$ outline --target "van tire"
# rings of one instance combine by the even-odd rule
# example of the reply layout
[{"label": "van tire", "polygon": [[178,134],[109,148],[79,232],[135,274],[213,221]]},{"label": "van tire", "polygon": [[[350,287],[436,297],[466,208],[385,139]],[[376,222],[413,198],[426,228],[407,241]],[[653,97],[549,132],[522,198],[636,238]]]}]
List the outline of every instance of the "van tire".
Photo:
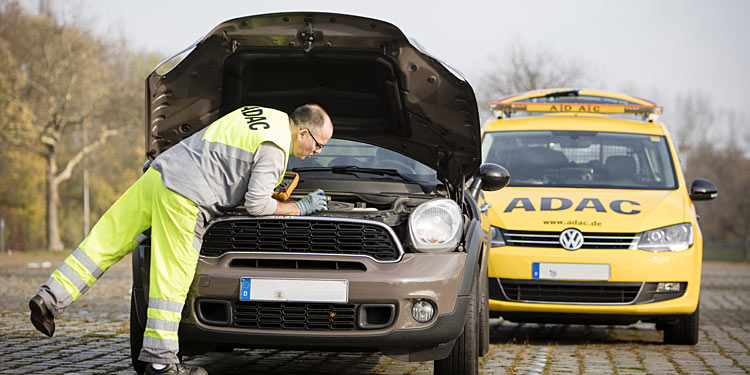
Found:
[{"label": "van tire", "polygon": [[679,316],[676,323],[668,324],[664,324],[664,344],[687,345],[693,345],[697,344],[699,336],[699,308],[698,306],[692,314]]}]

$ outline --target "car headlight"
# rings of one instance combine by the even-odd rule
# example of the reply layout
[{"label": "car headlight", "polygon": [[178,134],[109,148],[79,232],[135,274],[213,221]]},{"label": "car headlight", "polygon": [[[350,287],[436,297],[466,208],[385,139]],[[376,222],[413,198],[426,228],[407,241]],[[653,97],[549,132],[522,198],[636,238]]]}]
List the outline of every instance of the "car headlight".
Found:
[{"label": "car headlight", "polygon": [[502,231],[499,227],[491,226],[491,232],[492,236],[491,243],[491,247],[498,247],[505,246],[506,244],[503,236]]},{"label": "car headlight", "polygon": [[639,234],[640,238],[635,248],[643,250],[658,252],[665,251],[683,251],[689,249],[693,243],[693,233],[691,223],[684,223],[646,231]]},{"label": "car headlight", "polygon": [[460,239],[460,234],[463,222],[460,208],[454,201],[447,199],[436,199],[420,204],[411,214],[409,218],[409,229],[411,245],[414,250],[421,252],[447,252],[455,249]]}]

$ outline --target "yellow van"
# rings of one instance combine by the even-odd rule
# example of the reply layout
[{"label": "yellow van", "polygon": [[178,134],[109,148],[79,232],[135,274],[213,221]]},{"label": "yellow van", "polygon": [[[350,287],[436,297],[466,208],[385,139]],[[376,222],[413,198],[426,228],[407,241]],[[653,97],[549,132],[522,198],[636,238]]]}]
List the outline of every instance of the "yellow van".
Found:
[{"label": "yellow van", "polygon": [[699,304],[702,257],[702,238],[693,201],[714,199],[718,193],[715,184],[698,178],[688,187],[681,170],[676,149],[665,126],[657,120],[663,108],[650,101],[622,94],[585,89],[551,89],[534,91],[506,97],[490,104],[497,117],[484,128],[482,147],[483,161],[503,165],[511,174],[510,184],[502,191],[486,192],[493,237],[488,269],[491,316],[519,322],[598,324],[630,324],[639,321],[656,323],[656,328],[664,331],[664,342],[675,344],[696,344],[698,340]]}]

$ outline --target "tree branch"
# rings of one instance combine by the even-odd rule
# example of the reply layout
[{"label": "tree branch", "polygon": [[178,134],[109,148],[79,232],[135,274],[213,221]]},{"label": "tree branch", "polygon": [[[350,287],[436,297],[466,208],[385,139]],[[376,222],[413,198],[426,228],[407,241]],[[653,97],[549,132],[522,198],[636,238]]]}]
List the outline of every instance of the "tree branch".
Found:
[{"label": "tree branch", "polygon": [[102,145],[103,145],[108,137],[118,134],[120,131],[117,129],[106,129],[97,140],[86,146],[68,161],[64,169],[54,177],[55,183],[60,183],[70,178],[75,167],[82,161],[83,157],[95,150]]},{"label": "tree branch", "polygon": [[5,131],[0,131],[0,140],[10,145],[25,149],[37,155],[42,157],[46,157],[47,153],[45,149],[36,146],[37,139],[30,137],[22,135],[15,136],[11,137],[7,135]]},{"label": "tree branch", "polygon": [[0,95],[4,96],[8,101],[9,104],[14,105],[19,108],[23,116],[27,117],[32,122],[36,120],[36,116],[28,109],[26,103],[14,96],[8,94],[4,92],[0,92]]}]

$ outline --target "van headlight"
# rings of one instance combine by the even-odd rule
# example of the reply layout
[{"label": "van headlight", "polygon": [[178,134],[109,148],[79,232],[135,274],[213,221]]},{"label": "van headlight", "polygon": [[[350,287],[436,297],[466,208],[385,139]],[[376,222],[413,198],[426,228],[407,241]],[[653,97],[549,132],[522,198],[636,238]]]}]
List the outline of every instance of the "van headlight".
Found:
[{"label": "van headlight", "polygon": [[655,229],[639,233],[640,239],[635,248],[642,250],[658,252],[665,251],[683,251],[689,249],[693,244],[693,231],[690,223],[684,223]]},{"label": "van headlight", "polygon": [[491,247],[499,247],[506,246],[506,244],[503,236],[502,231],[499,227],[491,226],[491,232],[492,236],[491,241]]},{"label": "van headlight", "polygon": [[462,216],[460,207],[453,201],[448,199],[436,199],[420,204],[411,214],[409,218],[409,230],[411,246],[415,251],[422,252],[447,252],[455,249],[460,239],[460,234],[463,224]]}]

